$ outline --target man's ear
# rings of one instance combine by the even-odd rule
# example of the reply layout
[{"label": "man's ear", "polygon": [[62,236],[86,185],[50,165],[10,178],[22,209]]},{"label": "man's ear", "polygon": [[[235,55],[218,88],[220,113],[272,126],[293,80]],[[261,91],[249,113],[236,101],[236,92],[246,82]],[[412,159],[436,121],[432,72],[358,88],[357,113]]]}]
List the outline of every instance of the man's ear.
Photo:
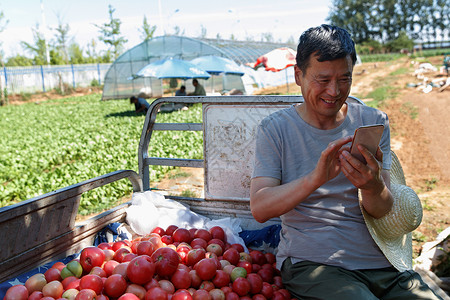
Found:
[{"label": "man's ear", "polygon": [[303,76],[303,73],[300,68],[296,65],[294,65],[294,73],[296,84],[299,86],[301,86],[301,80]]}]

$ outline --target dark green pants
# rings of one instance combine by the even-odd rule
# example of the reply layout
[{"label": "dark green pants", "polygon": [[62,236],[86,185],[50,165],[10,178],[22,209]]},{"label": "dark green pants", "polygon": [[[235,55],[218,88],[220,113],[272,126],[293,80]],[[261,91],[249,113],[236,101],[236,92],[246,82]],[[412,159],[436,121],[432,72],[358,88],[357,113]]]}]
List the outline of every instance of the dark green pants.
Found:
[{"label": "dark green pants", "polygon": [[286,287],[292,294],[292,296],[298,299],[351,300],[370,300],[375,299],[392,300],[433,299],[440,299],[423,281],[418,273],[411,271],[399,272],[393,268],[389,268],[372,270],[355,270],[351,271],[338,267],[324,265],[307,261],[292,264],[289,258],[284,261],[282,268],[282,276],[283,282]]}]

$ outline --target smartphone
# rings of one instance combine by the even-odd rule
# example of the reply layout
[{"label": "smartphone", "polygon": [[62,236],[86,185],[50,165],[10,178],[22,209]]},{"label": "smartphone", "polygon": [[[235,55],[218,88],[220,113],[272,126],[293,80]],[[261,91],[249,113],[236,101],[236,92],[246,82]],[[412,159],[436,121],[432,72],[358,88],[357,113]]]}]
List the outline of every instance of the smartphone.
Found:
[{"label": "smartphone", "polygon": [[380,124],[364,126],[362,126],[356,129],[354,134],[353,139],[350,150],[350,153],[362,162],[366,164],[366,160],[365,159],[358,149],[356,145],[360,144],[367,148],[371,153],[375,156],[379,144],[384,130],[384,125]]}]

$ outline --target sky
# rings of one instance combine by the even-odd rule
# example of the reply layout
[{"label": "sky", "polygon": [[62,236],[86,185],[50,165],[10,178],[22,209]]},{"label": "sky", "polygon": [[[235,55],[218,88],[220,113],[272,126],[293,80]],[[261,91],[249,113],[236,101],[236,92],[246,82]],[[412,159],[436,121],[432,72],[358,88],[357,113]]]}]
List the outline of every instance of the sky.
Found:
[{"label": "sky", "polygon": [[141,31],[144,15],[149,24],[158,26],[154,36],[174,33],[174,27],[178,26],[186,37],[199,37],[202,31],[202,27],[206,29],[206,38],[216,38],[218,33],[221,38],[229,39],[232,33],[239,41],[251,36],[255,40],[260,40],[262,34],[271,33],[275,41],[287,42],[291,36],[295,42],[302,32],[308,28],[326,23],[332,0],[108,0],[0,0],[0,10],[4,15],[3,23],[8,20],[6,27],[0,34],[0,40],[6,58],[19,54],[26,55],[19,42],[24,41],[30,44],[34,44],[32,29],[39,26],[47,40],[55,39],[55,29],[59,23],[70,25],[69,36],[85,50],[92,39],[97,40],[97,51],[108,49],[106,45],[98,40],[100,33],[97,27],[109,22],[108,6],[110,5],[115,9],[113,16],[121,21],[120,34],[129,40],[125,45],[125,49],[130,49],[142,42],[142,36]]}]

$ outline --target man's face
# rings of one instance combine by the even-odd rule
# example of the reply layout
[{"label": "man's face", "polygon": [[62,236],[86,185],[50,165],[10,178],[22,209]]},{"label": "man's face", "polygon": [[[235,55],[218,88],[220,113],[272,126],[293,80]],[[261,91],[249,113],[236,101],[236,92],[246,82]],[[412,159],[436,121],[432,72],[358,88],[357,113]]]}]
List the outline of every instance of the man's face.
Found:
[{"label": "man's face", "polygon": [[335,117],[339,111],[349,95],[352,81],[352,74],[353,68],[352,61],[350,56],[343,58],[330,61],[318,62],[316,56],[311,56],[308,68],[304,74],[295,64],[295,76],[296,82],[301,88],[302,94],[305,100],[308,116],[314,118]]}]

